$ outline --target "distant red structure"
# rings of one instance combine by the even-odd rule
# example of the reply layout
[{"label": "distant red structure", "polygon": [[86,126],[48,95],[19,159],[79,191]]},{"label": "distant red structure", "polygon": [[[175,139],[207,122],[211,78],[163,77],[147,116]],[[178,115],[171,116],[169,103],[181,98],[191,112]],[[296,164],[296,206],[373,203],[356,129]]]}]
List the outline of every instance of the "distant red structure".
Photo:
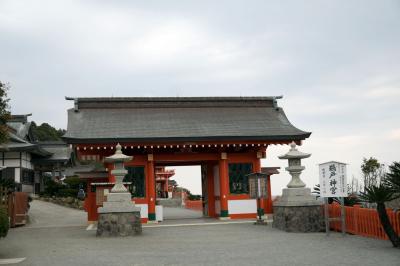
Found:
[{"label": "distant red structure", "polygon": [[175,170],[172,169],[168,170],[163,166],[156,166],[155,168],[155,172],[156,190],[157,198],[168,198],[168,192],[172,192],[172,188],[169,187],[169,178],[175,175]]}]

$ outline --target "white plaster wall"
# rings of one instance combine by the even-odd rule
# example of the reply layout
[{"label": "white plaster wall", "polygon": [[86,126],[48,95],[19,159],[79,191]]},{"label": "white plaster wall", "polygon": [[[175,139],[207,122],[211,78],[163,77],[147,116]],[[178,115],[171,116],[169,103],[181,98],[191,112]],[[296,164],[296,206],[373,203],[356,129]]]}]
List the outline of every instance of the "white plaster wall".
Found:
[{"label": "white plaster wall", "polygon": [[4,166],[9,167],[20,167],[20,160],[18,159],[5,159],[4,162]]},{"label": "white plaster wall", "polygon": [[215,200],[215,213],[219,215],[221,210],[220,205],[220,200]]},{"label": "white plaster wall", "polygon": [[214,186],[214,195],[216,196],[220,196],[220,187],[219,170],[219,166],[217,165],[213,167]]},{"label": "white plaster wall", "polygon": [[228,200],[228,208],[229,214],[242,214],[253,213],[257,213],[257,203],[255,199],[250,199],[248,200]]},{"label": "white plaster wall", "polygon": [[22,166],[25,168],[29,169],[33,169],[33,167],[30,161],[31,159],[30,153],[23,152],[22,155]]},{"label": "white plaster wall", "polygon": [[21,182],[20,169],[21,168],[15,168],[15,182],[20,183]]},{"label": "white plaster wall", "polygon": [[135,204],[136,206],[141,208],[140,214],[141,212],[141,218],[148,218],[148,204]]},{"label": "white plaster wall", "polygon": [[155,206],[156,210],[155,208],[156,212],[156,220],[159,221],[163,221],[163,206],[161,205],[157,205]]}]

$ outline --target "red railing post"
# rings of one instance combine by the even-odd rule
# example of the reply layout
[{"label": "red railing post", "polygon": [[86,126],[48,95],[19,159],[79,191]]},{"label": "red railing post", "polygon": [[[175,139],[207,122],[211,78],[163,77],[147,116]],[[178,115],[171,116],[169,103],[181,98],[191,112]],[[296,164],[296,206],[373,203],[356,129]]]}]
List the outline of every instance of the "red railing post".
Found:
[{"label": "red railing post", "polygon": [[360,234],[359,229],[358,223],[359,219],[359,215],[360,207],[362,206],[358,205],[354,205],[353,208],[353,222],[354,234]]}]

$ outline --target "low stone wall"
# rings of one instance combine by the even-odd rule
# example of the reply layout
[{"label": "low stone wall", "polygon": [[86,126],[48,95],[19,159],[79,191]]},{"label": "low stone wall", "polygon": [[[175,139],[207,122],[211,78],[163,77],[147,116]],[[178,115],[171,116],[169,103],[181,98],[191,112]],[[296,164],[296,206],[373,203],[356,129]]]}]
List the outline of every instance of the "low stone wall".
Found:
[{"label": "low stone wall", "polygon": [[66,207],[74,208],[75,209],[84,210],[84,201],[82,201],[78,199],[70,197],[63,198],[51,197],[38,197],[37,200],[40,200],[53,203],[56,204]]}]

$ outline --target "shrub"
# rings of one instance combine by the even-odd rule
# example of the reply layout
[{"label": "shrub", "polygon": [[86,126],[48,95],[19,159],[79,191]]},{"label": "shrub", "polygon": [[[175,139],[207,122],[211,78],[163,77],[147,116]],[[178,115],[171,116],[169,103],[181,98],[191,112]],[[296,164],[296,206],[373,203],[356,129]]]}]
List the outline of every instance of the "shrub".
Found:
[{"label": "shrub", "polygon": [[6,237],[9,229],[9,219],[7,211],[3,208],[0,207],[0,237]]},{"label": "shrub", "polygon": [[82,179],[78,179],[80,178],[76,176],[70,176],[72,177],[67,177],[64,181],[64,182],[67,186],[67,187],[71,189],[75,189],[79,190],[80,187],[85,187],[86,183]]},{"label": "shrub", "polygon": [[55,196],[60,197],[72,197],[76,198],[78,193],[78,189],[64,188],[60,189],[59,189],[57,193],[56,192]]},{"label": "shrub", "polygon": [[190,194],[188,197],[189,200],[198,201],[196,200],[201,200],[201,195],[196,195]]},{"label": "shrub", "polygon": [[14,180],[10,178],[6,178],[0,177],[0,186],[6,188],[7,188],[8,191],[14,191],[15,189],[16,184]]},{"label": "shrub", "polygon": [[44,193],[40,193],[44,196],[68,197],[70,197],[77,198],[79,189],[82,187],[85,188],[86,184],[85,181],[83,181],[77,177],[75,176],[71,176],[73,177],[69,177],[64,180],[64,184],[59,183],[52,180],[51,179],[46,182],[46,187]]},{"label": "shrub", "polygon": [[46,183],[46,187],[44,193],[45,194],[49,196],[56,196],[60,190],[65,188],[65,186],[52,180],[48,180]]}]

